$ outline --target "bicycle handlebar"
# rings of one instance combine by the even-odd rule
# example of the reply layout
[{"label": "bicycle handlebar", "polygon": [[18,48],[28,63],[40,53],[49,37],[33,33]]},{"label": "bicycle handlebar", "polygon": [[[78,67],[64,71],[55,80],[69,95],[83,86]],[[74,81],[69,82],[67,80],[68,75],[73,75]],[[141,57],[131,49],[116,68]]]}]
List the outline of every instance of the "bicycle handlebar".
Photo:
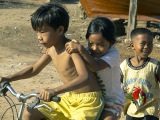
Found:
[{"label": "bicycle handlebar", "polygon": [[[9,90],[13,96],[14,95],[19,101],[25,101],[30,98],[35,97],[38,99],[39,99],[39,94],[37,93],[33,93],[26,95],[25,95],[21,93],[16,93],[9,83],[7,81],[3,81],[5,82],[0,83],[0,89],[1,87],[0,94],[3,96],[5,96],[7,91]],[[60,100],[60,97],[54,96],[52,98],[51,96],[51,101],[60,102],[61,98]]]},{"label": "bicycle handlebar", "polygon": [[[0,96],[7,96],[7,91],[10,91],[11,94],[16,97],[19,101],[20,102],[22,103],[18,114],[17,115],[17,120],[22,120],[22,116],[24,109],[25,104],[28,108],[33,109],[37,109],[41,107],[45,107],[51,111],[52,111],[52,108],[51,108],[45,104],[41,103],[40,104],[39,93],[33,93],[26,95],[25,95],[22,93],[16,93],[9,83],[10,82],[4,81],[0,83]],[[54,97],[51,97],[51,101],[60,102],[61,98],[60,100],[60,97],[56,96],[52,96]],[[35,100],[31,103],[26,103],[27,99],[31,98],[34,97],[35,97]],[[9,101],[8,103],[10,104]],[[14,115],[13,111],[12,112]],[[12,109],[12,106],[11,107]],[[14,119],[14,116],[13,117]]]}]

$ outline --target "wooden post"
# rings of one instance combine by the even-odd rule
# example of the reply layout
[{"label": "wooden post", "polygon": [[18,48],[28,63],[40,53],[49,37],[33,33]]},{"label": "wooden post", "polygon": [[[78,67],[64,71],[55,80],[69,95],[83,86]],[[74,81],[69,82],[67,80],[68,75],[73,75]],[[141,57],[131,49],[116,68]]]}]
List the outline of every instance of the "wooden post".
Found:
[{"label": "wooden post", "polygon": [[138,3],[137,5],[137,0],[130,0],[130,5],[129,9],[128,22],[127,31],[127,35],[126,42],[130,42],[131,41],[130,36],[131,31],[136,27],[137,13],[137,7]]}]

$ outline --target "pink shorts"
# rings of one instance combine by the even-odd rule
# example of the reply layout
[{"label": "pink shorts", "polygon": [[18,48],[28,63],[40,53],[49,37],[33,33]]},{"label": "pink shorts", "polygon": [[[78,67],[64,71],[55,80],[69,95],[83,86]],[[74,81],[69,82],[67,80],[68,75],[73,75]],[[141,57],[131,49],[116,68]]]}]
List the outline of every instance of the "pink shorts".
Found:
[{"label": "pink shorts", "polygon": [[112,102],[106,102],[104,109],[104,110],[109,111],[116,115],[118,117],[120,117],[124,107],[123,105]]}]

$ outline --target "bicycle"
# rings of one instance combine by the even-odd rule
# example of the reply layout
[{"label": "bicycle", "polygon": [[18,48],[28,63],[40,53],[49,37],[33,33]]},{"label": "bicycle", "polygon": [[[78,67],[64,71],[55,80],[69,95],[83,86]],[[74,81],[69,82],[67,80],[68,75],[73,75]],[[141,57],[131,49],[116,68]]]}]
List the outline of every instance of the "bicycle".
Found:
[{"label": "bicycle", "polygon": [[[7,101],[8,102],[10,106],[4,113],[1,118],[1,120],[2,120],[7,110],[11,108],[12,110],[13,120],[14,120],[14,116],[13,109],[12,107],[15,107],[16,111],[17,120],[22,120],[22,117],[24,109],[25,106],[29,107],[31,109],[36,109],[41,107],[45,107],[49,109],[51,111],[53,110],[48,106],[44,104],[40,104],[39,93],[31,93],[27,95],[25,95],[22,93],[16,93],[14,89],[13,89],[9,83],[10,82],[5,81],[3,82],[1,82],[0,85],[0,96],[4,96]],[[17,98],[20,103],[20,108],[18,113],[16,106],[17,104],[14,103],[11,98],[8,97],[12,102],[14,104],[12,105],[11,104],[7,98],[6,96],[7,96],[7,91],[10,91],[11,94]],[[52,96],[54,97],[51,97],[51,101],[60,102],[60,97],[56,96]],[[35,97],[35,100],[31,103],[27,103],[26,101],[31,98],[34,97]]]}]

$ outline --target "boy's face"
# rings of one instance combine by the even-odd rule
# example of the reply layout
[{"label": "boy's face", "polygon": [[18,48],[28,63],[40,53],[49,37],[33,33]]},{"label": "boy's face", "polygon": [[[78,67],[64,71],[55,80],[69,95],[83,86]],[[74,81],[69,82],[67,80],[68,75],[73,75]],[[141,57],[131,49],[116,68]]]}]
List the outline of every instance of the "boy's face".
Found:
[{"label": "boy's face", "polygon": [[106,53],[110,47],[111,46],[110,42],[103,37],[101,33],[96,33],[98,34],[93,34],[89,36],[89,44],[88,42],[89,46],[89,49],[93,56],[97,57],[98,58],[106,54]]},{"label": "boy's face", "polygon": [[133,37],[132,41],[131,46],[134,51],[136,55],[142,58],[147,58],[150,54],[152,52],[153,46],[153,38],[147,34],[140,34],[138,35],[134,37]]},{"label": "boy's face", "polygon": [[59,39],[59,37],[61,33],[59,32],[59,28],[55,30],[49,26],[45,25],[43,25],[43,27],[39,30],[37,30],[37,36],[39,41],[42,46],[42,47],[47,48],[49,48],[56,45]]}]

